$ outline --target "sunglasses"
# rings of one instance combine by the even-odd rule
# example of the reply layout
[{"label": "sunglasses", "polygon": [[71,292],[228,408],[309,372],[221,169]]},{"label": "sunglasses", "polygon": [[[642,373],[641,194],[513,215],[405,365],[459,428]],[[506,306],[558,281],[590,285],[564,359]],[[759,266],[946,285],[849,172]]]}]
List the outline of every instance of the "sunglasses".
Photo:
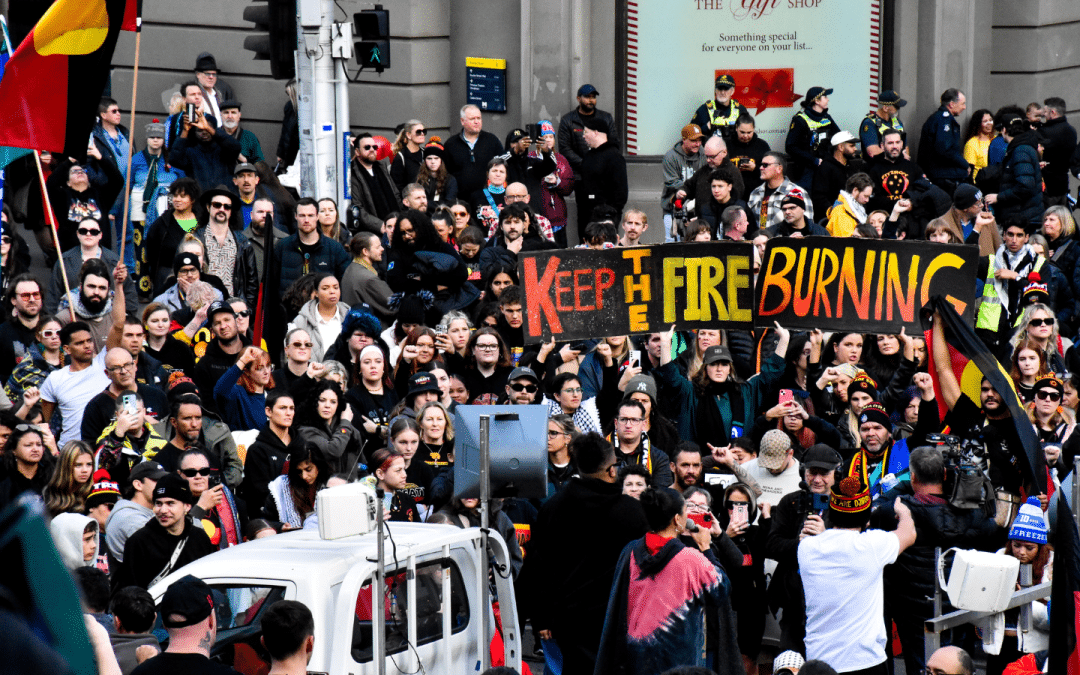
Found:
[{"label": "sunglasses", "polygon": [[85,236],[95,236],[101,234],[101,230],[99,229],[77,228],[77,234]]},{"label": "sunglasses", "polygon": [[377,145],[364,145],[360,147],[363,150],[372,150],[377,149]]},{"label": "sunglasses", "polygon": [[0,243],[6,244],[10,244],[12,240],[10,236],[5,235],[1,237],[0,238]]},{"label": "sunglasses", "polygon": [[17,296],[20,300],[26,301],[34,299],[38,299],[42,296],[40,292],[28,292],[26,293],[18,293]]},{"label": "sunglasses", "polygon": [[56,337],[60,334],[58,330],[44,330],[40,333],[42,337],[51,338]]},{"label": "sunglasses", "polygon": [[1036,327],[1045,325],[1048,326],[1053,326],[1055,322],[1055,319],[1051,317],[1052,318],[1034,318],[1029,320],[1029,326],[1036,326]]},{"label": "sunglasses", "polygon": [[531,384],[527,384],[515,383],[510,385],[510,388],[514,391],[519,393],[523,391],[527,393],[532,394],[536,393],[538,389],[537,385]]},{"label": "sunglasses", "polygon": [[289,345],[294,348],[311,348],[314,344],[311,342],[294,342]]},{"label": "sunglasses", "polygon": [[246,318],[252,316],[252,312],[250,309],[247,309],[236,312],[236,316],[242,318]]},{"label": "sunglasses", "polygon": [[1044,390],[1040,390],[1035,393],[1036,398],[1043,400],[1047,400],[1055,402],[1059,401],[1061,398],[1061,394],[1055,391]]},{"label": "sunglasses", "polygon": [[189,478],[193,478],[197,476],[201,476],[205,477],[211,475],[212,471],[211,467],[205,467],[197,469],[182,469],[181,472],[183,475]]},{"label": "sunglasses", "polygon": [[216,208],[224,210],[231,210],[233,206],[229,203],[212,202],[210,206],[213,208]]},{"label": "sunglasses", "polygon": [[418,129],[416,129],[412,132],[417,135],[422,135],[426,134],[426,129],[422,128]]}]

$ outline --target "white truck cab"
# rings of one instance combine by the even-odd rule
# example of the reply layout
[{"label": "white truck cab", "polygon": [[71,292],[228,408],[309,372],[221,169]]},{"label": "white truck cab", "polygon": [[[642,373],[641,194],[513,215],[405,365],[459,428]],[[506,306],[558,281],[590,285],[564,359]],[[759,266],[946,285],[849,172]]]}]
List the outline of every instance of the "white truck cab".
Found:
[{"label": "white truck cab", "polygon": [[[215,591],[215,609],[219,626],[212,658],[248,675],[267,671],[266,655],[259,646],[260,616],[275,602],[283,599],[300,601],[313,611],[315,627],[315,648],[307,671],[337,675],[374,675],[379,672],[374,656],[380,651],[372,620],[374,602],[372,587],[376,574],[377,536],[375,531],[327,539],[314,528],[266,537],[214,553],[176,571],[149,589],[157,603],[170,584],[189,573],[203,580]],[[478,528],[462,529],[445,524],[385,523],[385,672],[392,674],[481,672],[480,664],[495,627],[491,606],[483,607],[484,585],[489,583],[488,561],[481,549],[482,534]],[[500,606],[506,665],[521,669],[521,645],[509,556],[500,536],[489,537],[489,549],[495,566],[491,578]]]}]

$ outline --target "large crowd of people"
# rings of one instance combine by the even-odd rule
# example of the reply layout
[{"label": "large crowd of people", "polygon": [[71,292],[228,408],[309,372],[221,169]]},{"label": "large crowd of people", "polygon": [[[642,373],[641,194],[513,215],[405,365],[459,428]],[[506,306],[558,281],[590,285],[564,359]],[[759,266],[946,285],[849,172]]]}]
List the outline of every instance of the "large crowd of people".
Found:
[{"label": "large crowd of people", "polygon": [[[84,585],[105,583],[112,645],[125,675],[180,672],[183,654],[209,654],[189,636],[214,621],[195,578],[174,583],[158,608],[170,637],[169,656],[154,657],[146,589],[186,563],[256,536],[312,526],[319,489],[362,480],[386,491],[388,520],[479,526],[477,501],[454,497],[454,409],[465,404],[547,406],[548,497],[496,499],[491,520],[511,551],[520,613],[544,650],[561,652],[563,673],[658,673],[683,665],[724,673],[758,673],[766,631],[778,631],[777,671],[870,674],[890,672],[894,625],[908,673],[972,673],[970,653],[986,659],[988,674],[1023,673],[1013,662],[1046,649],[1046,606],[1034,601],[1032,626],[1007,611],[995,625],[943,635],[947,648],[924,662],[922,624],[932,615],[936,546],[993,550],[1033,565],[1037,580],[1050,574],[1046,495],[1027,474],[1017,425],[1032,425],[1053,476],[1065,479],[1077,457],[1079,241],[1067,185],[1080,160],[1063,99],[965,114],[965,93],[949,88],[922,127],[914,162],[898,92],[885,90],[858,130],[842,130],[828,113],[832,89],[815,85],[803,97],[783,148],[769,147],[724,73],[663,159],[662,241],[754,241],[757,266],[770,238],[816,236],[923,240],[979,247],[975,330],[1009,374],[1028,416],[1017,420],[988,380],[977,394],[952,371],[939,316],[929,348],[922,335],[786,329],[666,331],[529,345],[518,261],[523,253],[571,247],[603,249],[644,245],[649,216],[628,204],[627,175],[616,118],[599,107],[596,87],[581,85],[574,110],[494,137],[476,105],[466,105],[450,138],[430,137],[422,120],[406,120],[393,141],[366,132],[353,137],[349,209],[283,188],[211,55],[202,53],[164,120],[149,123],[126,176],[132,139],[114,100],[105,98],[85,160],[44,154],[45,176],[22,208],[3,207],[0,443],[0,507],[30,492],[41,497],[61,557]],[[955,504],[950,454],[930,439],[944,429],[978,444],[991,495],[975,508]],[[303,658],[311,615],[283,602],[262,624],[266,636],[294,627],[274,658]],[[296,160],[294,115],[276,152],[278,169]],[[24,231],[34,233],[48,267],[30,265]],[[123,223],[125,182],[131,185],[130,223]],[[260,305],[267,316],[257,339],[254,323]]]}]

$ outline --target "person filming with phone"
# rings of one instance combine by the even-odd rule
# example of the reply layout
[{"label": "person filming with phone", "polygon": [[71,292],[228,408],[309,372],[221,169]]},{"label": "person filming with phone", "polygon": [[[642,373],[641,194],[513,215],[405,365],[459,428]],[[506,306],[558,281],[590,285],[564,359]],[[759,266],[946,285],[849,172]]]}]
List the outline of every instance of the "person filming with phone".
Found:
[{"label": "person filming with phone", "polygon": [[771,526],[765,544],[765,555],[778,562],[769,591],[769,604],[774,609],[783,608],[780,623],[781,633],[779,651],[792,650],[800,653],[804,652],[805,610],[803,589],[798,570],[797,550],[800,542],[808,537],[816,536],[825,530],[824,513],[828,509],[829,493],[834,483],[836,471],[843,461],[838,451],[828,445],[820,443],[810,447],[803,456],[801,489],[785,494],[772,510]]}]

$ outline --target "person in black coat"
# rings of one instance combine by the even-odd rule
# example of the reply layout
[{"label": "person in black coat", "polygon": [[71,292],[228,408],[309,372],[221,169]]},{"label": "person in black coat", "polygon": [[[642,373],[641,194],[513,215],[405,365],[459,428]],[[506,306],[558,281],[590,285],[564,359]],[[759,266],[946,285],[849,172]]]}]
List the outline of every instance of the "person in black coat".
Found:
[{"label": "person in black coat", "polygon": [[80,163],[64,160],[55,168],[46,181],[47,192],[56,220],[61,253],[78,245],[77,228],[84,219],[91,218],[98,222],[102,229],[103,235],[100,246],[113,249],[108,214],[124,186],[124,178],[112,163],[102,160],[95,146],[90,146],[86,163]]},{"label": "person in black coat", "polygon": [[571,453],[576,459],[580,475],[573,478],[541,508],[532,537],[526,566],[531,568],[535,604],[532,622],[543,639],[555,638],[563,654],[565,675],[578,675],[593,672],[616,565],[625,545],[645,535],[648,528],[643,510],[637,500],[622,494],[616,479],[615,449],[595,431],[578,437],[571,444]]},{"label": "person in black coat", "polygon": [[297,232],[277,242],[274,249],[274,259],[277,264],[271,269],[269,288],[277,291],[280,300],[288,289],[296,280],[309,273],[328,272],[340,279],[352,260],[340,243],[319,232],[317,219],[318,204],[313,198],[308,197],[298,200],[294,213],[297,223]]},{"label": "person in black coat", "polygon": [[492,265],[508,265],[516,268],[518,254],[522,252],[549,250],[556,248],[555,244],[544,238],[536,228],[536,219],[527,203],[517,202],[504,208],[499,217],[499,229],[494,236],[490,238],[480,254],[480,267],[485,270]]},{"label": "person in black coat", "polygon": [[208,212],[208,219],[194,234],[206,246],[208,237],[213,235],[208,230],[215,215],[212,211],[211,206],[215,199],[221,204],[225,198],[232,204],[232,208],[226,216],[228,220],[226,235],[233,238],[236,250],[232,273],[230,279],[233,296],[243,298],[250,308],[257,305],[260,276],[257,267],[254,248],[248,239],[240,232],[242,221],[240,198],[221,186],[203,193],[201,203]]},{"label": "person in black coat", "polygon": [[856,138],[850,132],[842,131],[833,135],[831,142],[832,153],[823,159],[816,168],[813,182],[812,197],[814,213],[823,218],[839,196],[840,191],[844,190],[848,179],[862,167],[855,167],[853,160],[857,151]]},{"label": "person in black coat", "polygon": [[916,543],[900,553],[895,562],[884,569],[886,615],[895,621],[903,650],[906,672],[917,673],[923,670],[923,622],[934,614],[932,598],[934,593],[936,569],[935,548],[945,549],[953,547],[994,551],[1003,541],[994,519],[995,504],[992,498],[980,509],[961,509],[953,506],[945,499],[942,482],[945,471],[945,461],[939,449],[924,445],[910,452],[911,481],[901,483],[885,495],[871,517],[870,527],[887,531],[896,530],[898,522],[893,503],[897,497],[910,508],[917,532]]},{"label": "person in black coat", "polygon": [[289,429],[292,425],[295,411],[294,399],[286,391],[270,391],[266,396],[267,426],[260,431],[255,441],[248,448],[244,464],[244,478],[240,488],[240,493],[245,502],[256,509],[266,502],[269,491],[269,483],[280,475],[288,454]]},{"label": "person in black coat", "polygon": [[440,293],[440,285],[451,291],[461,288],[468,276],[468,271],[453,247],[440,239],[429,217],[421,211],[410,209],[399,217],[391,234],[391,245],[386,253],[387,269],[385,280],[393,291],[409,294],[427,290],[434,295]]},{"label": "person in black coat", "polygon": [[503,145],[494,134],[482,131],[482,118],[480,109],[476,105],[468,104],[461,109],[462,132],[449,138],[444,145],[445,159],[448,171],[454,176],[458,184],[458,195],[471,195],[485,186],[487,167],[491,159],[504,153]]},{"label": "person in black coat", "polygon": [[185,114],[182,118],[182,130],[180,136],[176,138],[169,150],[169,159],[172,164],[196,179],[202,190],[208,190],[222,184],[227,185],[232,183],[232,173],[241,152],[241,143],[222,128],[218,128],[213,118],[207,118],[203,113],[199,113],[195,125],[189,122]]},{"label": "person in black coat", "polygon": [[1071,159],[1077,147],[1077,133],[1075,128],[1069,124],[1065,115],[1066,107],[1065,101],[1058,97],[1051,97],[1044,101],[1047,118],[1039,133],[1044,139],[1044,147],[1043,158],[1047,163],[1043,170],[1046,187],[1045,198],[1048,205],[1064,205],[1069,189],[1068,172]]},{"label": "person in black coat", "polygon": [[617,143],[609,138],[610,126],[603,118],[595,117],[585,122],[584,137],[590,148],[583,159],[581,166],[581,180],[576,184],[579,224],[579,237],[591,219],[593,210],[597,206],[610,206],[621,214],[628,199],[628,183],[626,163]]},{"label": "person in black coat", "polygon": [[539,146],[526,135],[523,129],[514,129],[506,138],[506,152],[503,156],[506,161],[507,175],[506,184],[521,183],[528,189],[531,203],[539,204],[543,203],[541,185],[542,179],[558,169],[553,150],[534,157],[530,150]]},{"label": "person in black coat", "polygon": [[1029,233],[1034,231],[1042,224],[1043,214],[1042,174],[1038,150],[1039,138],[1038,133],[1028,130],[1024,119],[1017,116],[1007,121],[1002,134],[1008,143],[999,193],[984,196],[985,204],[994,205],[995,218],[1002,222],[1016,216],[1027,223]]},{"label": "person in black coat", "polygon": [[958,183],[965,182],[971,174],[972,167],[963,156],[962,131],[957,117],[966,109],[966,96],[956,88],[949,88],[940,97],[941,106],[927,119],[922,127],[919,148],[918,162],[925,172],[928,179],[949,194],[953,193]]}]

